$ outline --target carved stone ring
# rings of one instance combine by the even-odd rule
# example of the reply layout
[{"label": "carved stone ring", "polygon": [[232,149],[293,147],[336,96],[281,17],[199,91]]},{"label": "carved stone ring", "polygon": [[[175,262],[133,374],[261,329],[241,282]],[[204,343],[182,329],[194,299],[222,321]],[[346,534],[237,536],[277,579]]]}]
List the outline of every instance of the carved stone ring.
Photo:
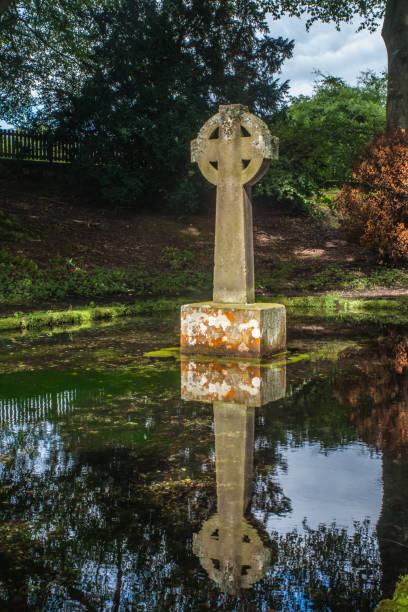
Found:
[{"label": "carved stone ring", "polygon": [[[270,134],[268,127],[262,120],[250,113],[240,105],[230,105],[228,106],[220,106],[220,112],[209,119],[200,130],[196,139],[191,142],[191,161],[198,163],[201,172],[208,181],[215,185],[220,183],[220,175],[218,166],[222,156],[220,151],[222,140],[224,147],[224,154],[234,149],[233,156],[237,159],[236,146],[240,148],[241,167],[237,170],[240,174],[240,181],[242,185],[253,185],[261,179],[269,167],[269,160],[278,158],[278,139]],[[231,118],[232,106],[238,117]],[[240,129],[239,135],[233,128],[240,124]]]}]

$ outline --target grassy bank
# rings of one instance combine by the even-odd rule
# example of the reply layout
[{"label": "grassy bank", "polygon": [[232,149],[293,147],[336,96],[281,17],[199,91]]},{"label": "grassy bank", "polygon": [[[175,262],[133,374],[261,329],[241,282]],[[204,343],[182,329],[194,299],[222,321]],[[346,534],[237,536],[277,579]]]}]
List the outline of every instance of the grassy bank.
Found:
[{"label": "grassy bank", "polygon": [[[41,268],[32,260],[23,255],[13,254],[6,250],[0,250],[0,306],[7,307],[40,303],[48,300],[89,299],[128,295],[137,296],[176,296],[212,290],[212,274],[197,269],[197,263],[190,251],[167,247],[160,256],[168,267],[149,271],[141,266],[137,268],[109,267],[90,265],[67,258],[56,257],[46,268]],[[275,262],[272,273],[258,272],[257,277],[257,292],[265,295],[293,293],[294,289],[302,294],[331,291],[353,291],[382,288],[408,287],[408,271],[403,269],[381,268],[364,271],[360,269],[346,271],[330,264],[325,265],[318,261],[314,262]]]},{"label": "grassy bank", "polygon": [[166,253],[169,260],[169,270],[158,270],[152,273],[142,268],[109,268],[75,262],[69,258],[57,258],[46,268],[41,268],[32,260],[22,255],[11,254],[8,250],[0,250],[0,306],[5,307],[34,304],[42,301],[76,299],[80,298],[93,299],[102,297],[127,295],[142,296],[150,295],[173,296],[184,294],[199,288],[203,291],[211,286],[212,279],[209,275],[188,266],[188,251],[183,253],[174,248],[174,252]]},{"label": "grassy bank", "polygon": [[321,261],[318,257],[305,261],[275,261],[271,273],[263,273],[258,280],[257,285],[259,290],[267,294],[271,291],[284,293],[295,289],[301,293],[332,291],[349,291],[370,290],[382,288],[408,287],[408,271],[403,268],[397,268],[378,266],[364,269],[360,267],[343,267],[337,264]]},{"label": "grassy bank", "polygon": [[154,301],[146,300],[148,301],[139,302],[132,304],[114,304],[106,306],[87,306],[73,309],[54,311],[38,311],[30,314],[16,313],[12,316],[0,318],[0,331],[15,330],[22,330],[26,329],[31,330],[49,327],[50,328],[67,325],[75,325],[77,326],[86,325],[92,322],[108,320],[121,317],[147,316],[160,315],[164,313],[177,310],[185,300],[160,300]]},{"label": "grassy bank", "polygon": [[277,296],[272,299],[266,299],[262,301],[272,301],[284,304],[290,312],[302,314],[314,314],[319,312],[323,314],[327,317],[334,316],[341,316],[345,317],[349,316],[360,315],[369,317],[372,315],[376,317],[383,316],[402,316],[406,318],[408,314],[408,297],[395,297],[391,299],[353,298],[345,298],[338,294],[331,294],[293,297]]},{"label": "grassy bank", "polygon": [[[124,304],[116,303],[104,306],[87,306],[62,310],[37,311],[29,314],[16,312],[13,316],[0,318],[0,331],[51,328],[68,325],[75,326],[87,325],[93,322],[110,320],[122,317],[147,316],[159,316],[164,313],[176,313],[182,304],[188,302],[188,298],[167,299],[138,301],[132,304]],[[402,324],[408,320],[408,298],[380,299],[348,299],[333,295],[298,297],[290,298],[279,296],[267,301],[282,303],[286,306],[289,318],[298,316],[347,321],[378,321],[384,323]]]},{"label": "grassy bank", "polygon": [[[173,297],[190,295],[211,294],[212,275],[197,269],[191,251],[168,247],[161,256],[167,262],[167,268],[150,271],[143,268],[111,268],[75,262],[71,259],[57,258],[46,268],[41,268],[32,260],[22,255],[12,255],[6,250],[0,251],[0,308],[6,309],[35,308],[36,304],[55,302],[65,303],[111,298],[125,301],[124,297],[139,298],[147,296]],[[302,304],[309,308],[327,308],[329,303],[339,305],[339,299],[330,295],[321,299],[315,296],[309,297],[310,293],[383,288],[408,287],[408,271],[395,269],[378,269],[370,272],[358,270],[347,272],[333,267],[315,263],[315,267],[308,262],[309,279],[306,275],[305,263],[276,262],[273,275],[258,274],[257,293],[266,296],[257,299],[268,299],[271,294],[291,295],[296,290],[305,296],[294,302],[297,308]],[[347,301],[347,309],[353,309],[355,300]]]}]

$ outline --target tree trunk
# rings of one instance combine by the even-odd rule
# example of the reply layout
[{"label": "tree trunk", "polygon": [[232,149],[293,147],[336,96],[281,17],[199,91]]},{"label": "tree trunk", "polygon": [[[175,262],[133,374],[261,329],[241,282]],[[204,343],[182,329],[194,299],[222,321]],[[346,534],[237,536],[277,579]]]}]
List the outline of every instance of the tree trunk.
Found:
[{"label": "tree trunk", "polygon": [[387,130],[391,130],[399,127],[404,129],[408,129],[408,0],[387,0],[385,16],[382,34],[386,47],[388,56],[388,79],[387,112]]}]

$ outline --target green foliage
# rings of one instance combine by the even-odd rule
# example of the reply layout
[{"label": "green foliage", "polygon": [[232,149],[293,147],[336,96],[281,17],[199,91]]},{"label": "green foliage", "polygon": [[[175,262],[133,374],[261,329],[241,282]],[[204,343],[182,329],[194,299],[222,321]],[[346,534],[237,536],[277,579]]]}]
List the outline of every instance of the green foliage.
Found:
[{"label": "green foliage", "polygon": [[408,576],[403,576],[397,586],[392,600],[387,599],[380,602],[380,603],[376,609],[379,612],[402,612],[408,609]]},{"label": "green foliage", "polygon": [[368,273],[358,269],[351,271],[343,270],[337,266],[327,266],[316,273],[309,279],[299,282],[299,287],[303,289],[314,289],[327,290],[336,288],[339,289],[353,289],[357,290],[368,289],[372,289],[379,287],[408,286],[408,273],[403,270],[390,268],[378,269]]},{"label": "green foliage", "polygon": [[21,255],[12,255],[6,251],[0,251],[0,304],[6,305],[31,303],[53,299],[69,299],[75,297],[97,297],[113,295],[179,295],[198,288],[202,291],[208,289],[211,283],[210,275],[184,268],[192,258],[189,251],[168,253],[171,272],[159,271],[152,274],[140,269],[132,270],[119,268],[109,269],[98,266],[82,266],[69,259],[57,259],[51,263],[49,269],[41,269],[29,259]]},{"label": "green foliage", "polygon": [[286,261],[276,262],[270,272],[261,276],[257,283],[257,288],[268,295],[278,292],[286,293],[293,290],[306,292],[315,291],[320,292],[338,290],[358,290],[399,287],[408,287],[408,272],[404,269],[381,267],[365,270],[359,268],[353,269],[332,264],[323,265],[318,258],[306,262]]},{"label": "green foliage", "polygon": [[190,265],[194,262],[195,258],[194,253],[188,250],[181,251],[176,247],[165,247],[162,252],[163,258],[170,266],[174,270],[179,270],[186,267]]},{"label": "green foliage", "polygon": [[119,0],[71,0],[67,2],[63,0],[15,0],[2,18],[0,32],[0,47],[2,59],[0,66],[0,116],[14,125],[25,126],[31,122],[35,115],[39,115],[38,121],[41,125],[41,116],[45,116],[58,104],[56,83],[63,84],[72,91],[77,91],[84,79],[85,74],[91,69],[91,53],[100,35],[99,18],[105,7],[118,5]]},{"label": "green foliage", "polygon": [[317,73],[314,95],[294,98],[288,110],[271,125],[271,132],[280,138],[280,159],[272,164],[269,171],[259,187],[257,192],[273,197],[287,208],[289,212],[311,214],[315,209],[312,199],[317,197],[320,190],[330,185],[341,185],[350,177],[352,161],[361,149],[372,137],[375,132],[383,129],[385,122],[385,105],[386,77],[368,71],[361,74],[356,87],[349,86],[342,79]]}]

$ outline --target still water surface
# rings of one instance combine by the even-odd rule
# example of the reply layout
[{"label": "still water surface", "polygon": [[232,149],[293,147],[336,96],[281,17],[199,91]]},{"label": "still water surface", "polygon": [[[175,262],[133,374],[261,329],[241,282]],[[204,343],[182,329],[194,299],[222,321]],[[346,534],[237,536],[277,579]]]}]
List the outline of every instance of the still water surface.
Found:
[{"label": "still water surface", "polygon": [[177,320],[142,319],[85,330],[0,338],[0,517],[0,610],[94,610],[187,611],[192,610],[283,611],[373,610],[381,598],[391,595],[399,575],[408,573],[408,328],[292,322],[289,335],[289,352],[262,369],[255,364],[179,362],[178,356],[151,355],[155,349],[177,346]]}]

